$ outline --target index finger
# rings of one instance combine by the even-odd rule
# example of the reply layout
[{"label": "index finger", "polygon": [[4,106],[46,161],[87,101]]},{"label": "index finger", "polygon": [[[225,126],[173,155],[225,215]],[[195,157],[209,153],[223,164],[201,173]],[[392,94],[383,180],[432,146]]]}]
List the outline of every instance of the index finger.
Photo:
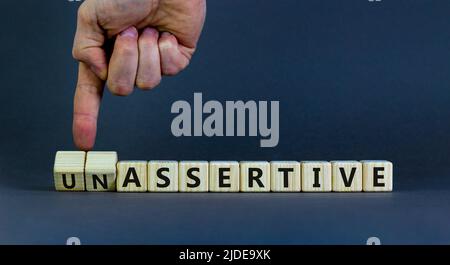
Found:
[{"label": "index finger", "polygon": [[95,75],[86,63],[80,62],[79,67],[78,80],[74,100],[73,123],[73,137],[75,145],[81,150],[89,150],[93,148],[95,142],[97,127],[97,121],[101,100],[103,94],[104,82]]}]

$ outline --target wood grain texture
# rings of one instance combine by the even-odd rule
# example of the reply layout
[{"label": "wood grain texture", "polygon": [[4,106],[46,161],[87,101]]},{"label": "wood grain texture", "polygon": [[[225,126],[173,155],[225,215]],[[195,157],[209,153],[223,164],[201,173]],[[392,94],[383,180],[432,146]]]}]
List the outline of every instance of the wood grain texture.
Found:
[{"label": "wood grain texture", "polygon": [[85,163],[86,153],[82,151],[58,151],[55,156],[54,167],[53,171],[55,188],[58,191],[85,191],[84,170]]},{"label": "wood grain texture", "polygon": [[179,161],[179,192],[209,192],[209,163],[206,161]]},{"label": "wood grain texture", "polygon": [[118,192],[147,192],[147,167],[148,161],[119,161],[117,164],[117,185],[116,187]]},{"label": "wood grain texture", "polygon": [[301,170],[300,163],[296,161],[270,161],[270,167],[271,175],[270,173],[271,183],[271,191],[276,192],[301,192]]},{"label": "wood grain texture", "polygon": [[265,161],[241,161],[240,164],[240,176],[241,180],[240,187],[240,191],[245,192],[270,192],[270,166],[269,162]]},{"label": "wood grain texture", "polygon": [[178,161],[149,161],[148,166],[148,191],[153,192],[178,192],[179,187],[178,180],[179,182],[178,165]]},{"label": "wood grain texture", "polygon": [[89,151],[86,157],[85,174],[86,190],[89,191],[101,192],[102,191],[116,191],[116,166],[118,159],[117,152],[111,152]]},{"label": "wood grain texture", "polygon": [[209,164],[209,174],[210,178],[209,185],[209,191],[214,192],[239,192],[240,188],[240,182],[239,162],[235,161],[210,161]]},{"label": "wood grain texture", "polygon": [[331,166],[331,163],[327,161],[302,161],[301,164],[302,188],[302,191],[307,192],[330,192],[332,189]]},{"label": "wood grain texture", "polygon": [[332,173],[333,191],[338,192],[362,192],[362,164],[358,161],[332,161]]},{"label": "wood grain texture", "polygon": [[362,171],[363,177],[363,190],[366,192],[389,192],[393,190],[393,166],[392,162],[383,160],[364,160],[361,161],[363,169]]}]

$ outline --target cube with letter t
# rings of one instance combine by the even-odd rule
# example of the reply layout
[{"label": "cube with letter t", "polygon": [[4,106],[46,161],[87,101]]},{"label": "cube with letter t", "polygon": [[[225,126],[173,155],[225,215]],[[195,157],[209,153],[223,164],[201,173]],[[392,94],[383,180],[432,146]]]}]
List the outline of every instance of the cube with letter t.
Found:
[{"label": "cube with letter t", "polygon": [[301,180],[300,163],[296,161],[273,161],[270,163],[271,173],[271,190],[274,192],[297,192],[301,191]]}]

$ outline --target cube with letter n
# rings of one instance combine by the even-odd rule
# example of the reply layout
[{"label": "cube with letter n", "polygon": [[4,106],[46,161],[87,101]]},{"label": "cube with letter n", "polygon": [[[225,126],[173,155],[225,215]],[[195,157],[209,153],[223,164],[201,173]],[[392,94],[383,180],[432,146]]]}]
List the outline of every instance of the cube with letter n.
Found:
[{"label": "cube with letter n", "polygon": [[118,159],[117,152],[109,152],[91,151],[87,153],[85,171],[86,191],[115,191],[116,187],[116,166]]}]

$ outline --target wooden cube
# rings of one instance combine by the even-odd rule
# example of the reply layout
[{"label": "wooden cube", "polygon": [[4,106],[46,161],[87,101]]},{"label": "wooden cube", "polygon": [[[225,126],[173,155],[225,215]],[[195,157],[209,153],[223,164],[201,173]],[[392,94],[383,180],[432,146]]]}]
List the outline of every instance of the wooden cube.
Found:
[{"label": "wooden cube", "polygon": [[117,185],[116,187],[118,192],[147,192],[147,167],[148,161],[119,161],[117,164],[117,182],[116,180]]},{"label": "wooden cube", "polygon": [[269,162],[265,161],[241,161],[240,164],[240,190],[243,192],[270,192],[270,166]]},{"label": "wooden cube", "polygon": [[179,177],[178,170],[178,161],[149,161],[148,166],[148,190],[151,192],[178,192],[179,186],[178,181]]},{"label": "wooden cube", "polygon": [[362,169],[363,179],[363,190],[367,192],[387,192],[393,190],[393,166],[392,162],[381,160],[363,160],[362,163],[363,171]]},{"label": "wooden cube", "polygon": [[302,161],[301,164],[302,188],[302,191],[307,192],[330,192],[332,189],[331,166],[331,163],[326,161]]},{"label": "wooden cube", "polygon": [[274,192],[301,192],[301,180],[300,163],[296,161],[272,161],[270,164],[270,168],[271,172],[270,176],[271,180],[271,190]]},{"label": "wooden cube", "polygon": [[109,152],[89,151],[86,157],[85,173],[86,191],[116,191],[116,166],[118,159],[117,152]]},{"label": "wooden cube", "polygon": [[338,192],[362,192],[362,164],[358,161],[332,161],[332,175],[333,191]]},{"label": "wooden cube", "polygon": [[85,191],[84,170],[86,153],[82,151],[58,151],[56,154],[54,164],[54,179],[55,187],[57,191]]},{"label": "wooden cube", "polygon": [[209,188],[208,181],[209,183],[209,166],[207,161],[180,161],[179,164],[179,192],[208,192]]},{"label": "wooden cube", "polygon": [[210,161],[209,164],[209,174],[210,178],[209,183],[209,191],[214,192],[239,192],[240,187],[239,176],[240,178],[239,166],[239,162],[235,161]]}]

